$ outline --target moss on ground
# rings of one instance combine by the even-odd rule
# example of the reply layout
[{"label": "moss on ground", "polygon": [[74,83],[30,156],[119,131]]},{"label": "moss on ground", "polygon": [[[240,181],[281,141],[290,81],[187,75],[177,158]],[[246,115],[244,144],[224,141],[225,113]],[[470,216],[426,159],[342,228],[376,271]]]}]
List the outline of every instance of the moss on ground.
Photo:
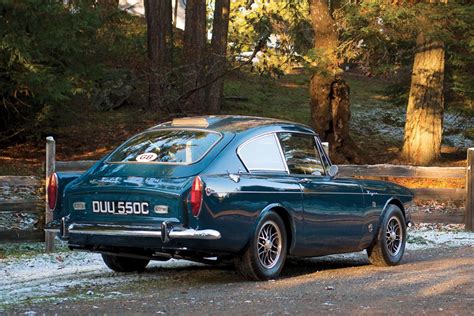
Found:
[{"label": "moss on ground", "polygon": [[[0,259],[11,258],[18,258],[33,257],[33,256],[45,253],[45,246],[44,242],[22,242],[20,243],[4,243],[0,244]],[[61,253],[70,251],[64,242],[56,242],[56,251]]]}]

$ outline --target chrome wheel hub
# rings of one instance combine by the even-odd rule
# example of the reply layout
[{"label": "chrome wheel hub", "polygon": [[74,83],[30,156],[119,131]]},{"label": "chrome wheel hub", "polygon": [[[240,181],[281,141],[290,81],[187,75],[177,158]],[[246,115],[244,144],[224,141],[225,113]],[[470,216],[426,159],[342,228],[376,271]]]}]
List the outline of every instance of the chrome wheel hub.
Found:
[{"label": "chrome wheel hub", "polygon": [[279,228],[277,224],[272,221],[267,221],[260,229],[258,235],[257,247],[258,257],[260,264],[264,267],[268,269],[273,268],[277,263],[281,255],[282,246],[281,233]]},{"label": "chrome wheel hub", "polygon": [[390,237],[389,237],[391,241],[392,241],[396,240],[396,236],[397,236],[395,232],[390,232]]},{"label": "chrome wheel hub", "polygon": [[385,240],[386,248],[391,256],[396,256],[400,251],[402,244],[403,240],[402,225],[400,221],[397,217],[393,216],[388,222],[386,228],[386,236]]},{"label": "chrome wheel hub", "polygon": [[268,240],[265,240],[265,244],[264,247],[266,251],[270,251],[273,245],[273,244],[270,240],[266,239]]}]

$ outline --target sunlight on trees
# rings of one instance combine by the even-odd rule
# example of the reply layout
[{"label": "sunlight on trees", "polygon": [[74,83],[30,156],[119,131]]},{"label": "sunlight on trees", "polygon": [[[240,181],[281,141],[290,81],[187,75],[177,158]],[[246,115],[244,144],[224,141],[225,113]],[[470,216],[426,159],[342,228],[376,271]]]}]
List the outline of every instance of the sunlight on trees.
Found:
[{"label": "sunlight on trees", "polygon": [[[406,131],[402,158],[416,164],[428,164],[439,158],[442,139],[444,108],[451,107],[472,115],[474,94],[472,70],[474,66],[473,23],[474,5],[466,0],[453,0],[446,4],[437,4],[421,1],[391,1],[375,0],[349,1],[203,0],[187,2],[184,32],[173,26],[172,17],[177,13],[171,8],[175,0],[144,1],[146,16],[132,16],[118,9],[117,0],[39,2],[31,0],[9,1],[0,4],[0,83],[3,105],[0,109],[0,143],[23,141],[27,138],[41,136],[43,129],[53,125],[65,102],[71,102],[80,106],[85,102],[102,111],[116,109],[133,99],[133,106],[157,113],[164,117],[219,113],[224,99],[224,82],[230,75],[247,72],[277,80],[296,69],[302,73],[312,73],[309,92],[311,115],[308,120],[331,145],[332,155],[340,155],[340,161],[358,161],[357,151],[349,133],[349,89],[343,75],[347,69],[369,77],[378,77],[396,83],[397,97],[391,102],[402,100],[407,107]],[[272,104],[262,104],[270,114]]]},{"label": "sunlight on trees", "polygon": [[427,165],[440,156],[444,105],[443,89],[444,77],[445,53],[443,43],[438,41],[431,41],[420,34],[417,41],[418,47],[415,55],[412,73],[411,84],[407,110],[405,130],[405,138],[403,148],[402,155],[405,160],[418,165]]}]

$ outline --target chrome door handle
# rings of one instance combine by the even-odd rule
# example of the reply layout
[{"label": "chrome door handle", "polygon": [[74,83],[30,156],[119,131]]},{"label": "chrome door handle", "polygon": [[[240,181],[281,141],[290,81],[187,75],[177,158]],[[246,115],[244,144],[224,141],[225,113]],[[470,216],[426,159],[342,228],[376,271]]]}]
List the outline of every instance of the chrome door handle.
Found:
[{"label": "chrome door handle", "polygon": [[301,178],[303,179],[299,179],[298,182],[299,183],[305,183],[303,184],[311,183],[312,181],[311,179],[307,178]]}]

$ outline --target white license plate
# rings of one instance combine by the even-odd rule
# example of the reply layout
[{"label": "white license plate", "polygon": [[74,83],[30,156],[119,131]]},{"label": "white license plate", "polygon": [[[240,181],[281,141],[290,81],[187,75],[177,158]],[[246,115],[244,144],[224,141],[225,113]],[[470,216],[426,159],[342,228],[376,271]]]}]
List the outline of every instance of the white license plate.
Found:
[{"label": "white license plate", "polygon": [[92,209],[93,213],[108,214],[133,215],[145,215],[149,214],[149,206],[148,202],[141,202],[119,201],[92,201]]}]

